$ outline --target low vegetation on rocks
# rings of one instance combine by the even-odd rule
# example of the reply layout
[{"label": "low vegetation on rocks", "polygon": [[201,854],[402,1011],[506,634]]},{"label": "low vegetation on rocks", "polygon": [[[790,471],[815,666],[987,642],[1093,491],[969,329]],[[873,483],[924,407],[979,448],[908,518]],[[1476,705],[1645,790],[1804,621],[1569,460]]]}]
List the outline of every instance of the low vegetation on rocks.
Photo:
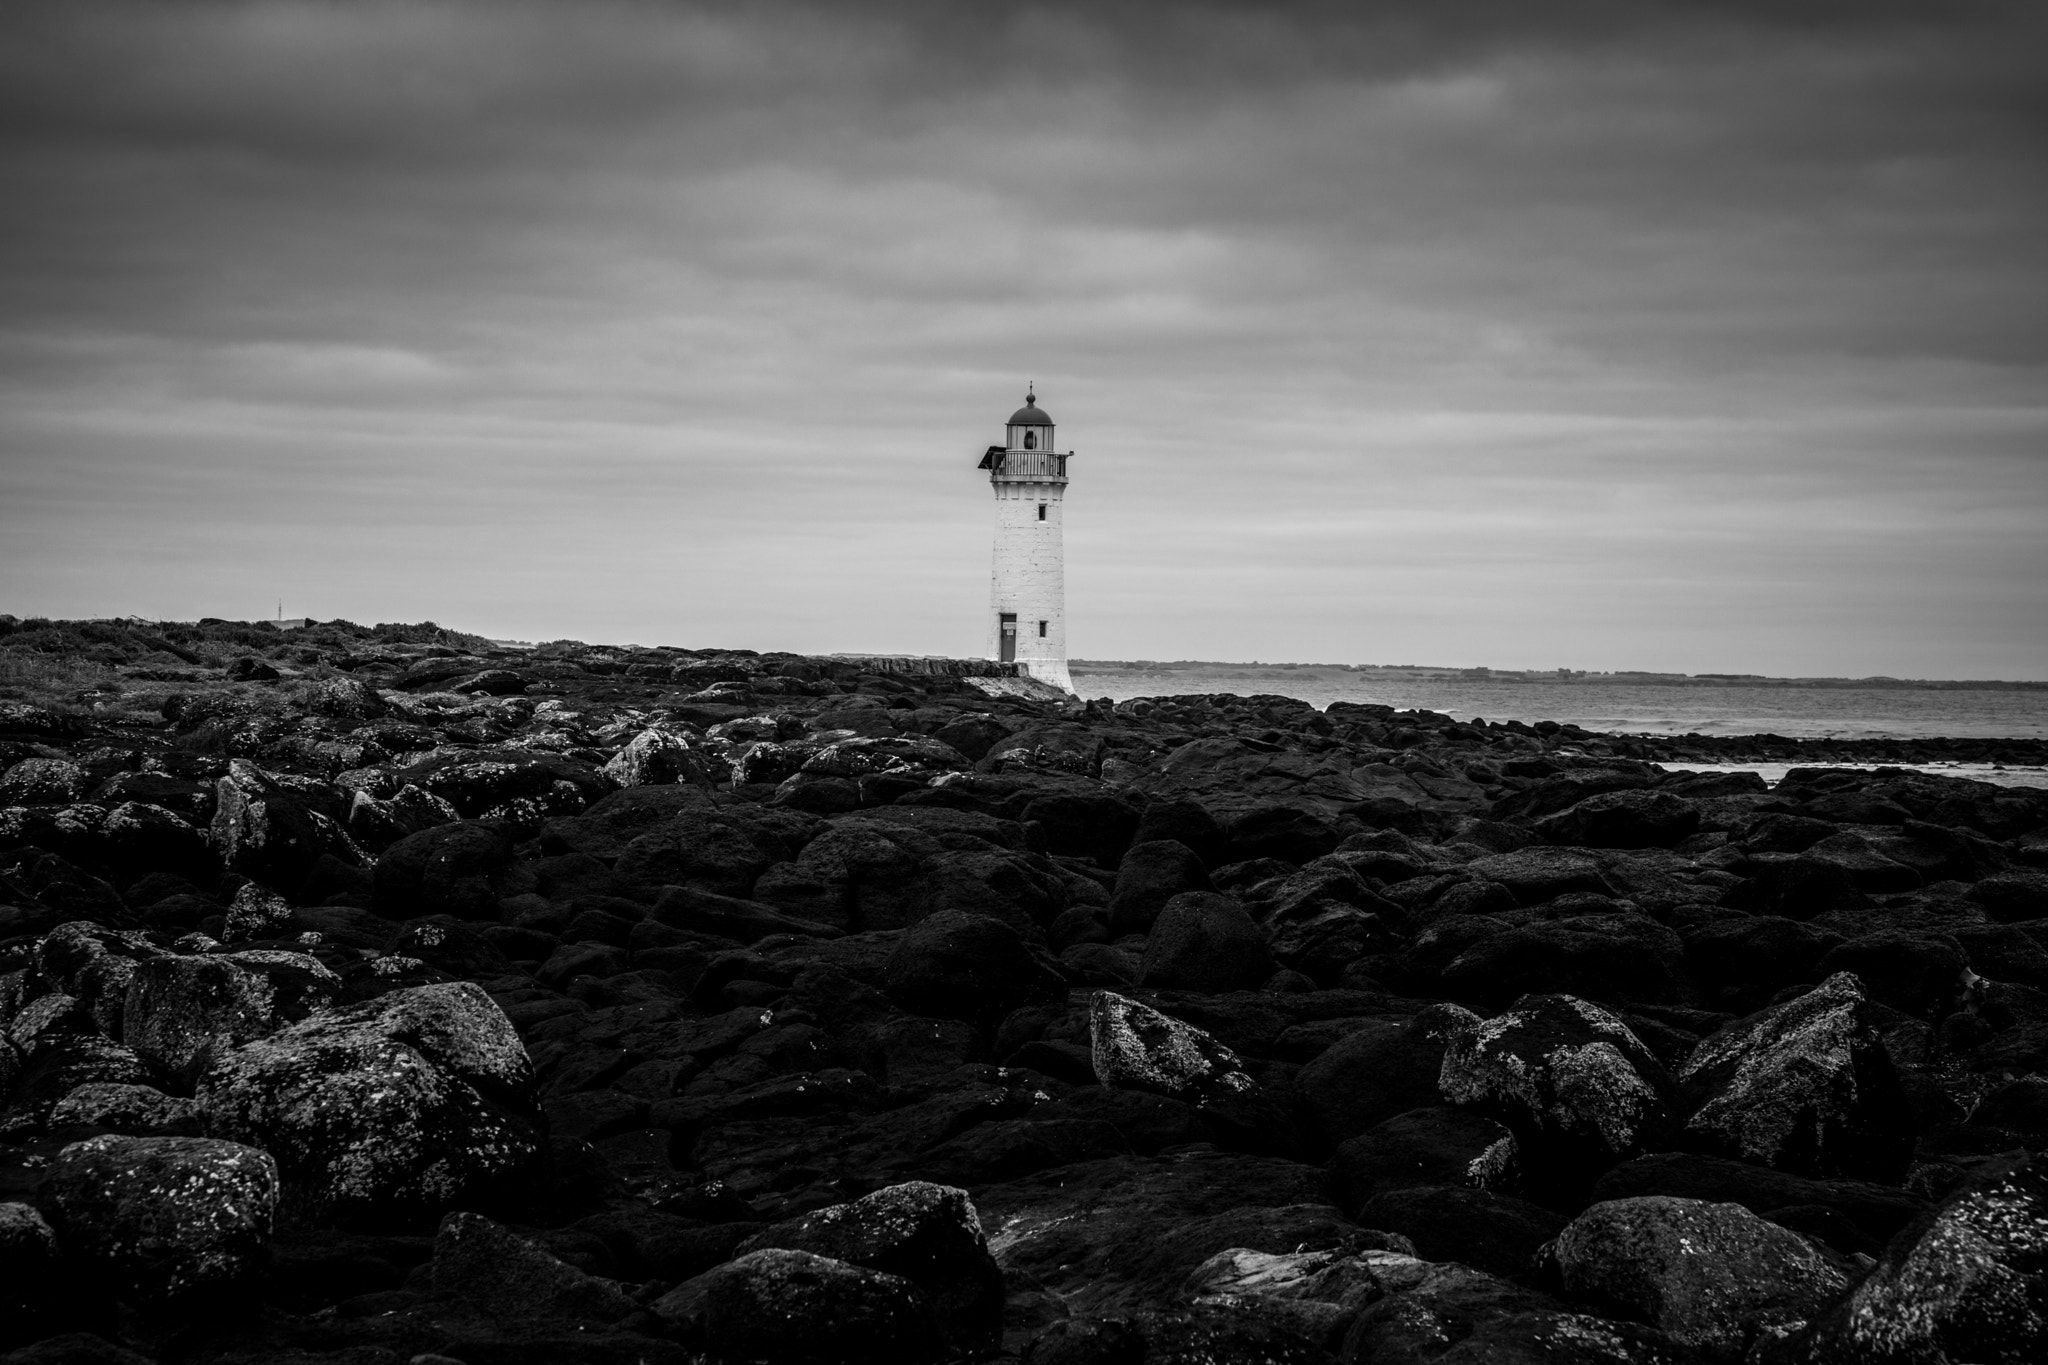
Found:
[{"label": "low vegetation on rocks", "polygon": [[1795,768],[1782,783],[1648,762],[1617,737],[1363,705],[1217,695],[1081,702],[968,663],[550,643],[513,647],[431,626],[0,621],[0,1363],[913,1362],[1014,1359],[1039,1365],[1193,1362],[2028,1362],[2048,1357],[2048,1195],[2036,1157],[2048,1135],[2048,793],[1890,769]]}]

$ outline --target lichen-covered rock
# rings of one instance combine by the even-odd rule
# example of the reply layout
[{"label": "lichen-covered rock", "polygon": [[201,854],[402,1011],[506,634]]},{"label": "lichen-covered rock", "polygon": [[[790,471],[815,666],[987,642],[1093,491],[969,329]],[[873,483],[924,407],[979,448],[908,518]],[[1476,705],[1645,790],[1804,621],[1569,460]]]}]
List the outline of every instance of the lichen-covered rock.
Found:
[{"label": "lichen-covered rock", "polygon": [[1890,1058],[1876,1031],[1860,982],[1852,973],[1837,972],[1808,993],[1730,1025],[1703,1041],[1680,1068],[1679,1078],[1698,1105],[1684,1129],[1689,1144],[1706,1151],[1805,1175],[1893,1181],[1903,1176],[1913,1143],[1912,1117]]},{"label": "lichen-covered rock", "polygon": [[917,1365],[941,1359],[944,1348],[922,1291],[905,1278],[800,1250],[766,1249],[743,1255],[676,1287],[650,1307],[673,1325],[678,1336],[715,1358],[776,1361],[799,1365]]},{"label": "lichen-covered rock", "polygon": [[168,955],[139,964],[129,980],[122,1020],[121,1041],[170,1074],[191,1077],[220,1049],[265,1035],[284,1021],[304,1016],[316,1004],[332,998],[340,983],[333,973],[312,956],[276,950],[249,950],[232,954]]},{"label": "lichen-covered rock", "polygon": [[1105,990],[1094,993],[1089,1018],[1092,1067],[1099,1082],[1112,1089],[1137,1089],[1192,1102],[1251,1091],[1257,1085],[1237,1055],[1204,1031],[1126,997]]},{"label": "lichen-covered rock", "polygon": [[1566,1291],[1647,1321],[1716,1359],[1740,1360],[1754,1341],[1799,1327],[1839,1298],[1850,1282],[1841,1268],[1802,1237],[1735,1204],[1653,1196],[1596,1203],[1567,1225],[1554,1244],[1558,1270]]},{"label": "lichen-covered rock", "polygon": [[291,918],[291,909],[283,897],[256,882],[250,882],[239,888],[228,908],[223,936],[227,942],[243,942],[271,937],[281,931]]},{"label": "lichen-covered rock", "polygon": [[2048,1174],[2034,1158],[1996,1169],[1954,1193],[1938,1207],[1895,1237],[1877,1267],[1815,1328],[1808,1351],[1814,1365],[1919,1365],[1923,1362],[1983,1362],[1987,1365],[2029,1365],[2048,1357]]},{"label": "lichen-covered rock", "polygon": [[27,757],[8,767],[0,778],[0,806],[56,805],[73,803],[83,799],[92,786],[90,778],[82,767],[67,760],[43,757]]},{"label": "lichen-covered rock", "polygon": [[516,1318],[574,1318],[613,1322],[634,1310],[634,1303],[616,1282],[589,1274],[564,1262],[541,1245],[473,1212],[454,1212],[442,1218],[434,1240],[431,1277],[435,1291],[457,1297],[468,1308],[489,1315]]},{"label": "lichen-covered rock", "polygon": [[1571,1183],[1591,1177],[1612,1164],[1660,1145],[1672,1126],[1672,1086],[1659,1061],[1628,1027],[1607,1011],[1571,995],[1526,996],[1514,1009],[1453,1034],[1447,1042],[1438,1084],[1446,1099],[1494,1116],[1517,1133],[1530,1174]]},{"label": "lichen-covered rock", "polygon": [[299,887],[331,839],[302,801],[269,774],[248,761],[237,757],[216,784],[216,806],[211,828],[212,839],[224,865],[269,886]]},{"label": "lichen-covered rock", "polygon": [[209,1132],[261,1145],[277,1156],[289,1199],[344,1220],[373,1222],[445,1206],[493,1187],[527,1167],[539,1154],[530,1062],[509,1020],[474,983],[458,982],[406,988],[355,1006],[317,1011],[303,1021],[220,1055],[199,1079],[196,1097]]},{"label": "lichen-covered rock", "polygon": [[71,1091],[53,1106],[46,1121],[52,1129],[70,1126],[96,1126],[136,1135],[196,1123],[197,1107],[187,1098],[170,1096],[152,1086],[130,1083],[90,1082]]},{"label": "lichen-covered rock", "polygon": [[651,727],[640,732],[605,764],[602,771],[622,787],[679,784],[711,786],[709,775],[686,739],[670,731]]},{"label": "lichen-covered rock", "polygon": [[991,1254],[975,1207],[963,1189],[921,1181],[892,1185],[849,1203],[832,1206],[758,1234],[740,1247],[743,1252],[775,1248],[805,1251],[900,1276],[922,1289],[950,1347],[965,1352],[992,1350],[1001,1338],[1004,1297],[1003,1273]]},{"label": "lichen-covered rock", "polygon": [[278,1169],[269,1154],[255,1147],[205,1138],[108,1136],[68,1145],[54,1159],[41,1197],[68,1258],[109,1277],[122,1293],[146,1303],[170,1303],[231,1286],[260,1269],[279,1198]]}]

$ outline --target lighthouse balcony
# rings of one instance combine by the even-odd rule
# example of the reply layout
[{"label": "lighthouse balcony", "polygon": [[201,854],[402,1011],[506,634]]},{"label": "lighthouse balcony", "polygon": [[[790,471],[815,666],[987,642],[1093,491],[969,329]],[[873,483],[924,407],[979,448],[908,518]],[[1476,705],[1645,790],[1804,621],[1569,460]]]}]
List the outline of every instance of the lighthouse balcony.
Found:
[{"label": "lighthouse balcony", "polygon": [[990,470],[991,480],[997,482],[1067,482],[1067,462],[1073,452],[1062,453],[1050,451],[1020,450],[990,446],[977,467]]}]

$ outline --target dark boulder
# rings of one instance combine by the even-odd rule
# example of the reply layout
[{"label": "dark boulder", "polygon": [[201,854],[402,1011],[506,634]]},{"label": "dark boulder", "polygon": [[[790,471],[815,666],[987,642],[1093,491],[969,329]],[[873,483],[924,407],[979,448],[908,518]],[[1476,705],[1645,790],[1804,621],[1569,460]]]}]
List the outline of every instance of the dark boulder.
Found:
[{"label": "dark boulder", "polygon": [[1116,868],[1131,845],[1139,823],[1139,812],[1126,801],[1104,794],[1061,792],[1035,797],[1022,808],[1019,818],[1038,827],[1038,835],[1047,853],[1086,858],[1104,868]]},{"label": "dark boulder", "polygon": [[1879,930],[1836,945],[1823,955],[1813,970],[1820,980],[1841,972],[1854,974],[1869,998],[1897,1010],[1926,1019],[1951,1009],[1962,1000],[1969,960],[1957,940],[1947,935]]},{"label": "dark boulder", "polygon": [[1157,840],[1131,846],[1118,865],[1116,884],[1111,896],[1109,911],[1112,933],[1147,933],[1169,901],[1185,892],[1210,892],[1214,890],[1201,859],[1189,848],[1173,840]]},{"label": "dark boulder", "polygon": [[1359,1020],[1355,1028],[1300,1069],[1294,1081],[1296,1094],[1322,1139],[1333,1145],[1406,1111],[1440,1102],[1438,1083],[1446,1042],[1452,1031],[1478,1024],[1478,1017],[1455,1005],[1432,1006],[1414,1017]]},{"label": "dark boulder", "polygon": [[1570,893],[1584,892],[1613,896],[1614,890],[1602,874],[1599,862],[1587,854],[1565,849],[1535,847],[1476,859],[1465,866],[1472,879],[1497,883],[1506,887],[1522,906],[1536,906]]},{"label": "dark boulder", "polygon": [[1163,798],[1154,800],[1146,806],[1133,837],[1134,845],[1156,840],[1173,840],[1189,848],[1209,867],[1219,866],[1228,860],[1228,838],[1223,827],[1200,802],[1187,798]]},{"label": "dark boulder", "polygon": [[463,919],[496,919],[500,885],[512,861],[512,841],[504,828],[496,823],[467,821],[428,828],[400,839],[379,857],[374,868],[373,910],[398,920],[445,913]]},{"label": "dark boulder", "polygon": [[1701,820],[1700,810],[1692,801],[1660,790],[1624,790],[1597,794],[1538,822],[1535,829],[1553,844],[1616,849],[1671,848],[1698,832]]},{"label": "dark boulder", "polygon": [[2013,922],[2048,919],[2048,872],[2028,869],[2000,873],[1977,882],[1967,893],[1970,899],[1981,905],[1994,921]]},{"label": "dark boulder", "polygon": [[1276,966],[1265,936],[1237,899],[1204,891],[1183,892],[1169,900],[1148,933],[1140,980],[1146,987],[1214,992],[1253,988],[1271,976]]},{"label": "dark boulder", "polygon": [[1064,998],[1066,981],[1047,954],[1027,943],[1010,924],[987,916],[955,911],[940,911],[902,933],[888,959],[886,978],[889,994],[904,1007],[929,1016],[991,1022],[1026,1004]]},{"label": "dark boulder", "polygon": [[924,1294],[906,1278],[799,1250],[767,1249],[743,1255],[680,1285],[652,1304],[652,1312],[668,1321],[684,1341],[722,1359],[787,1361],[794,1365],[917,1365],[939,1360],[945,1349]]},{"label": "dark boulder", "polygon": [[1227,861],[1245,861],[1262,857],[1300,865],[1333,852],[1349,831],[1320,812],[1295,805],[1263,804],[1235,813],[1222,821],[1228,844]]},{"label": "dark boulder", "polygon": [[1652,1324],[1713,1360],[1741,1361],[1754,1343],[1786,1334],[1832,1304],[1850,1285],[1842,1264],[1816,1250],[1806,1239],[1735,1204],[1653,1196],[1596,1203],[1559,1232],[1554,1251],[1560,1281],[1570,1294]]},{"label": "dark boulder", "polygon": [[1817,967],[1822,957],[1844,939],[1832,930],[1776,915],[1746,915],[1700,922],[1681,929],[1687,967],[1712,1000],[1744,1010],[1758,1008],[1784,987],[1821,979]]},{"label": "dark boulder", "polygon": [[1515,928],[1478,940],[1442,969],[1440,978],[1445,994],[1485,1007],[1500,1008],[1525,993],[1548,990],[1608,1003],[1675,1004],[1683,993],[1683,943],[1676,933],[1646,916],[1616,913],[1570,916]]}]

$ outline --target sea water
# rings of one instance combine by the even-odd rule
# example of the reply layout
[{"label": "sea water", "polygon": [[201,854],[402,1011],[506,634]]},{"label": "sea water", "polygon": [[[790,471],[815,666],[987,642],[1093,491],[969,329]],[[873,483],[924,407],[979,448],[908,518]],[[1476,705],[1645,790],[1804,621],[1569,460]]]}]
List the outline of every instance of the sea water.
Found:
[{"label": "sea water", "polygon": [[[1319,706],[1345,701],[1436,711],[1463,720],[1557,721],[1604,733],[1664,735],[1776,735],[1795,739],[2048,738],[2048,688],[1961,689],[1650,684],[1594,681],[1517,682],[1359,673],[1338,669],[1291,669],[1256,666],[1091,672],[1076,665],[1071,671],[1080,696],[1126,698],[1201,693],[1274,694],[1295,697]],[[2048,786],[2048,774],[2038,769],[2006,769],[1980,764],[1934,764],[1921,768],[2010,785]],[[1713,765],[1759,771],[1772,781],[1783,775],[1784,764]]]}]

